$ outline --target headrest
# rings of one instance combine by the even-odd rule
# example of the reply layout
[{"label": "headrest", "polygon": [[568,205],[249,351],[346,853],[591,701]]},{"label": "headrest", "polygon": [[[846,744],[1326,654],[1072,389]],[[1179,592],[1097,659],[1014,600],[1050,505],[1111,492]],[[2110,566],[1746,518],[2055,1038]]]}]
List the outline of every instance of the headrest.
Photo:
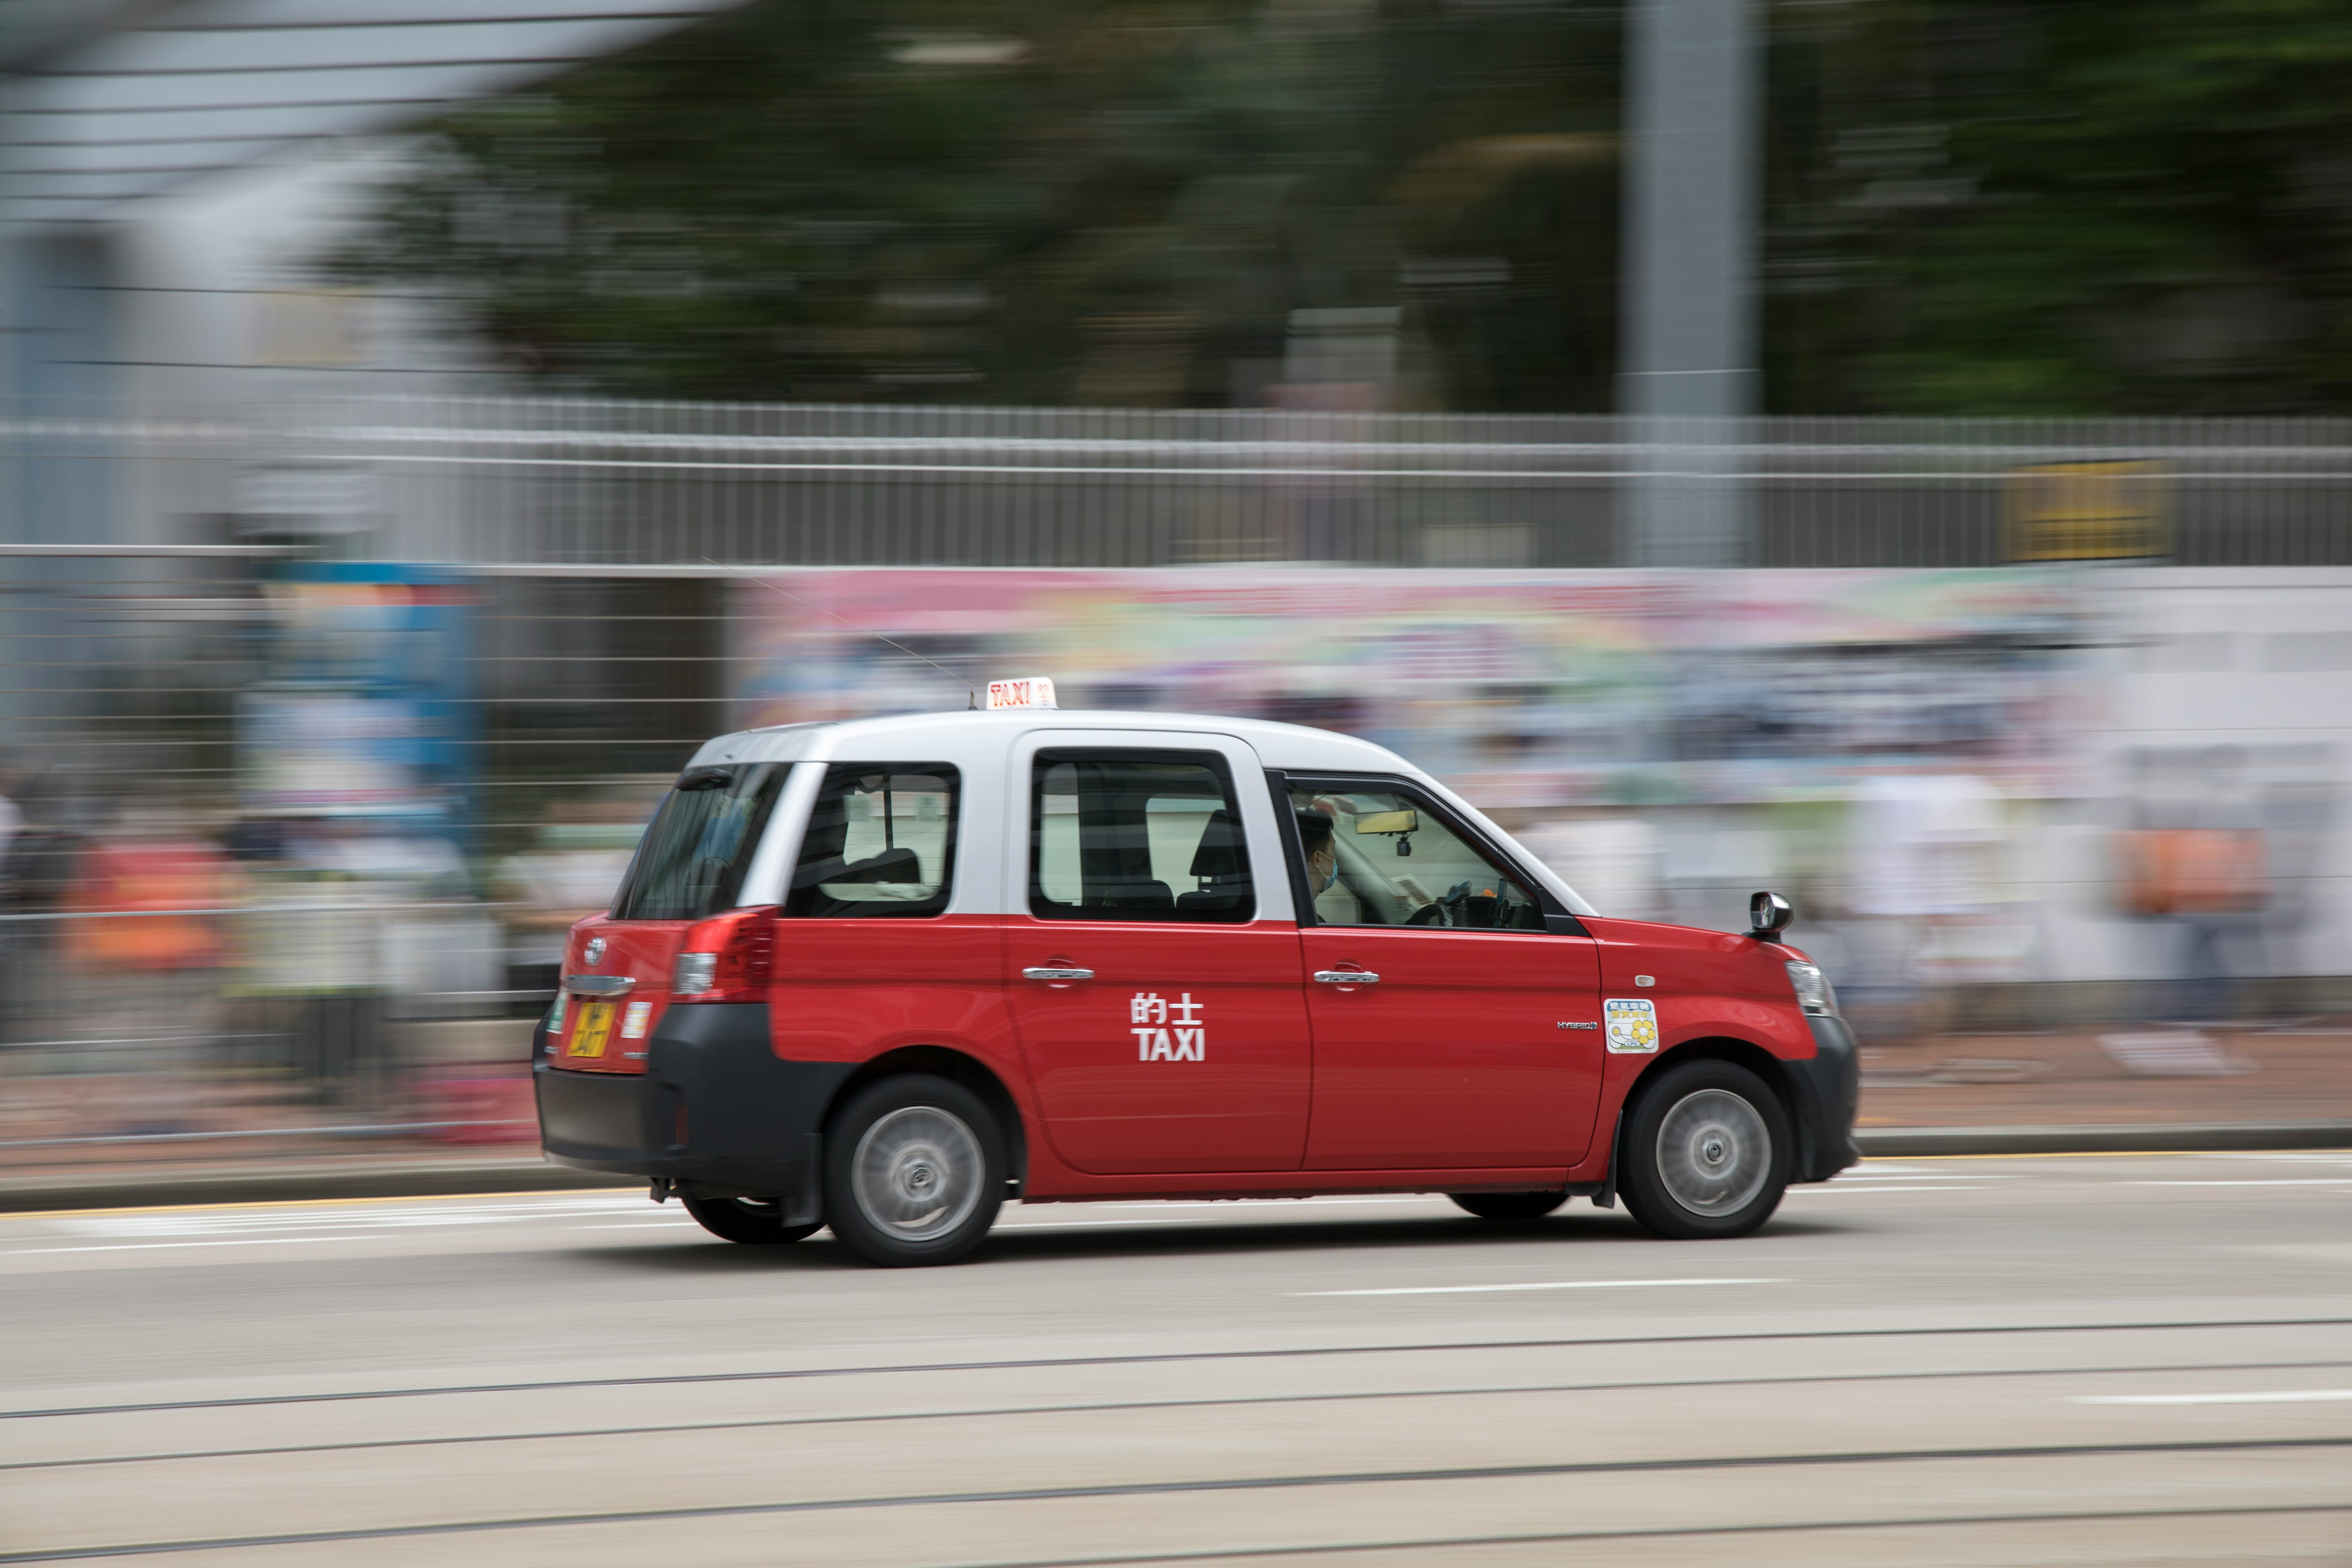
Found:
[{"label": "headrest", "polygon": [[1235,878],[1246,875],[1246,865],[1242,851],[1240,830],[1230,808],[1221,808],[1209,818],[1188,872],[1193,877],[1217,879]]}]

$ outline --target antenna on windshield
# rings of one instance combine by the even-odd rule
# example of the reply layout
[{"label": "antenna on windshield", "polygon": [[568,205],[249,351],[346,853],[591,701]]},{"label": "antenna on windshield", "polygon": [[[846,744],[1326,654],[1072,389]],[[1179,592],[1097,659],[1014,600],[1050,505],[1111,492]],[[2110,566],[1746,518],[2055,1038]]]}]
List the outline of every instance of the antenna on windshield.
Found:
[{"label": "antenna on windshield", "polygon": [[706,555],[702,559],[707,563],[732,575],[739,575],[777,593],[797,604],[827,616],[939,670],[967,688],[968,698],[967,710],[978,710],[977,689],[969,680],[938,662],[878,632],[861,627],[823,605],[814,604],[761,577],[745,575],[739,568],[719,563]]}]

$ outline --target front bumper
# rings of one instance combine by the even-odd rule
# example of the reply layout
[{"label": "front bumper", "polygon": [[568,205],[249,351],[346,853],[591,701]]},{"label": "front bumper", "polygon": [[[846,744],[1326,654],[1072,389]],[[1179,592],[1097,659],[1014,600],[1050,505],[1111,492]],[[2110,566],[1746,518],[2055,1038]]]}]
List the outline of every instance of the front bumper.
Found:
[{"label": "front bumper", "polygon": [[534,1039],[533,1073],[543,1151],[556,1163],[667,1182],[693,1195],[784,1197],[790,1211],[814,1219],[820,1206],[822,1118],[856,1064],[789,1062],[773,1056],[765,1004],[677,1005],[667,1009],[648,1044],[647,1070],[642,1075],[568,1071],[551,1064],[544,1030]]},{"label": "front bumper", "polygon": [[1841,1017],[1807,1016],[1817,1051],[1812,1059],[1783,1060],[1795,1101],[1799,1125],[1799,1167],[1796,1181],[1823,1182],[1859,1161],[1862,1153],[1853,1133],[1858,1110],[1859,1050],[1852,1031]]}]

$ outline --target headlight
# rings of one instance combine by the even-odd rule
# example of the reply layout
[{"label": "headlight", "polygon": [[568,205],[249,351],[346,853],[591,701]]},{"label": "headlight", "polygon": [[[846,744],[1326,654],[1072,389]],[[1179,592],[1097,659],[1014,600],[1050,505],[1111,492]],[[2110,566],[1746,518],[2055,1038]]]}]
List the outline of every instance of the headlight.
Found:
[{"label": "headlight", "polygon": [[713,952],[686,952],[679,955],[675,965],[673,983],[674,993],[679,995],[691,995],[710,990],[715,978],[715,970],[718,955]]},{"label": "headlight", "polygon": [[1806,1014],[1819,1016],[1834,1016],[1838,1009],[1833,989],[1822,970],[1811,963],[1791,962],[1784,965],[1801,1006]]}]

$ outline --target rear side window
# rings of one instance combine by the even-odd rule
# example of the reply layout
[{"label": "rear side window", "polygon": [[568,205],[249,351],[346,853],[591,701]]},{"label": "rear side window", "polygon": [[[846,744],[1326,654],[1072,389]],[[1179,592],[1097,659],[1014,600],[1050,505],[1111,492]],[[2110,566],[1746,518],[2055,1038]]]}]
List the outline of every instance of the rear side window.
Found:
[{"label": "rear side window", "polygon": [[746,871],[777,798],[788,764],[743,764],[690,769],[662,802],[645,835],[633,865],[611,911],[614,919],[625,921],[699,920],[735,905]]},{"label": "rear side window", "polygon": [[1033,773],[1030,909],[1039,919],[1246,923],[1255,913],[1247,847],[1223,760],[1213,752],[1086,752],[1048,751],[1039,753]]},{"label": "rear side window", "polygon": [[814,918],[898,918],[935,916],[943,912],[950,900],[960,774],[945,763],[837,764],[830,768],[812,809],[785,912],[790,916]]}]

